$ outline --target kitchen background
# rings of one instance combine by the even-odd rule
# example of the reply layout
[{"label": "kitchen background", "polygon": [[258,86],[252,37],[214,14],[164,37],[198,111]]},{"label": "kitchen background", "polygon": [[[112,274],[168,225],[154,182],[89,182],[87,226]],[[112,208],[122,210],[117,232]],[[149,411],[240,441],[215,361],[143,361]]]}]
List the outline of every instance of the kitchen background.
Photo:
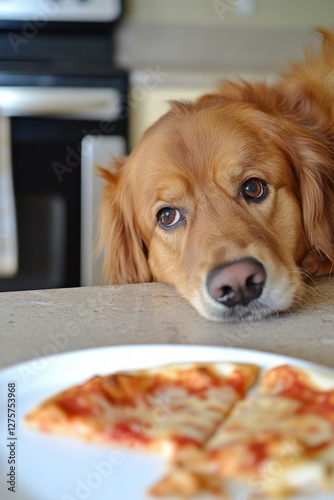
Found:
[{"label": "kitchen background", "polygon": [[95,249],[98,230],[98,207],[103,185],[96,174],[96,165],[107,166],[112,156],[126,154],[135,146],[145,129],[167,110],[169,99],[191,99],[214,88],[220,78],[239,76],[249,79],[265,79],[272,81],[288,61],[303,59],[304,45],[317,46],[317,39],[311,29],[317,26],[334,27],[334,2],[329,0],[159,0],[6,0],[0,0],[0,291],[91,285],[103,283],[100,255],[97,259]]},{"label": "kitchen background", "polygon": [[[334,1],[328,0],[225,0],[126,0],[125,5],[125,15],[117,36],[117,61],[131,70],[133,111],[130,117],[130,145],[135,145],[146,127],[168,108],[167,100],[177,98],[192,98],[213,88],[221,78],[240,76],[252,79],[274,79],[277,73],[290,61],[303,59],[304,46],[317,46],[317,40],[312,28],[319,26],[334,27]],[[160,68],[161,78],[151,81],[152,88],[148,89],[146,68]]]}]

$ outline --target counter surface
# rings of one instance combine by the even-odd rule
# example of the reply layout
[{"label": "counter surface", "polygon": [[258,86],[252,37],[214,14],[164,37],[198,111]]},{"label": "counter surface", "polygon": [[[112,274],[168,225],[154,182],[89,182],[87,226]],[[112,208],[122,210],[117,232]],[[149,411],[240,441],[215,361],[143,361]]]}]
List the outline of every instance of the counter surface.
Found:
[{"label": "counter surface", "polygon": [[4,293],[0,294],[0,339],[1,343],[0,358],[0,368],[24,361],[69,351],[103,346],[137,344],[196,344],[239,347],[292,356],[316,362],[334,368],[334,279],[325,278],[317,281],[309,288],[304,302],[295,311],[256,322],[227,324],[208,321],[203,318],[168,285],[153,283],[149,284],[48,290]]}]

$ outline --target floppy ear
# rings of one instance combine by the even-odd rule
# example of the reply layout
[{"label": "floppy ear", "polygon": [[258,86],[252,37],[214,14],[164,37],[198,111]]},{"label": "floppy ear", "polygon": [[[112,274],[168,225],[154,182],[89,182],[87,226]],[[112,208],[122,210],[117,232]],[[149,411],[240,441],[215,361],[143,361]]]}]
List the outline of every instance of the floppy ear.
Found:
[{"label": "floppy ear", "polygon": [[331,70],[334,53],[334,37],[329,31],[318,29],[322,37],[322,45],[319,55],[309,51],[306,52],[306,64],[294,64],[283,76],[276,89],[281,95],[281,106],[286,117],[292,125],[289,136],[294,148],[292,163],[300,188],[305,231],[309,242],[310,250],[302,263],[302,267],[307,271],[313,274],[330,274],[334,266],[334,138]]},{"label": "floppy ear", "polygon": [[334,137],[330,127],[325,126],[325,120],[323,112],[316,108],[315,103],[306,98],[301,98],[299,93],[296,97],[298,104],[295,109],[291,109],[291,101],[286,107],[283,115],[274,117],[262,113],[265,133],[269,134],[286,156],[290,164],[296,180],[302,213],[304,229],[307,240],[308,251],[301,263],[301,267],[306,271],[315,275],[326,275],[332,272],[334,265]]},{"label": "floppy ear", "polygon": [[325,140],[317,141],[310,138],[298,136],[292,139],[293,147],[290,151],[291,163],[300,187],[301,205],[305,232],[308,242],[309,250],[301,264],[302,268],[314,275],[326,275],[332,272],[334,265],[334,158],[330,153],[330,147]]},{"label": "floppy ear", "polygon": [[141,283],[151,281],[151,274],[148,266],[145,247],[143,243],[138,229],[136,226],[131,199],[131,191],[129,186],[122,182],[122,168],[126,162],[126,158],[122,158],[115,161],[115,168],[119,171],[114,174],[108,170],[100,168],[99,172],[101,176],[106,182],[100,209],[100,247],[104,249],[104,262],[103,271],[111,284]]}]

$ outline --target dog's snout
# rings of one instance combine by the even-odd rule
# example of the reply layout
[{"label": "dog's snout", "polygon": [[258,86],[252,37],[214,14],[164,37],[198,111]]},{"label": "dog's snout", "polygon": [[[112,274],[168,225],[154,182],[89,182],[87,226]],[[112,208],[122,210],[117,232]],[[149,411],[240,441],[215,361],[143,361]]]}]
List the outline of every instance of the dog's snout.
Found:
[{"label": "dog's snout", "polygon": [[214,269],[209,273],[207,280],[207,288],[210,296],[218,302],[228,307],[233,307],[237,305],[241,305],[245,306],[253,300],[258,298],[262,293],[266,278],[265,270],[262,264],[254,258],[245,258],[241,260],[234,261]]}]

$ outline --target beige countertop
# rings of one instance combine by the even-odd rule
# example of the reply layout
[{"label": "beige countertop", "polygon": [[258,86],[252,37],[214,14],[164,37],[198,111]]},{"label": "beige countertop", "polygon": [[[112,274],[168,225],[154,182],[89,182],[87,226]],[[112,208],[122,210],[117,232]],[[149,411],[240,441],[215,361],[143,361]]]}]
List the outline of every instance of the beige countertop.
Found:
[{"label": "beige countertop", "polygon": [[319,280],[309,289],[303,304],[293,312],[257,322],[228,324],[211,322],[203,318],[169,286],[161,284],[150,284],[103,287],[92,287],[4,293],[0,294],[0,343],[0,368],[28,360],[38,360],[48,355],[83,349],[105,346],[137,344],[198,344],[252,349],[297,357],[319,363],[334,368],[334,280],[326,278]]}]

